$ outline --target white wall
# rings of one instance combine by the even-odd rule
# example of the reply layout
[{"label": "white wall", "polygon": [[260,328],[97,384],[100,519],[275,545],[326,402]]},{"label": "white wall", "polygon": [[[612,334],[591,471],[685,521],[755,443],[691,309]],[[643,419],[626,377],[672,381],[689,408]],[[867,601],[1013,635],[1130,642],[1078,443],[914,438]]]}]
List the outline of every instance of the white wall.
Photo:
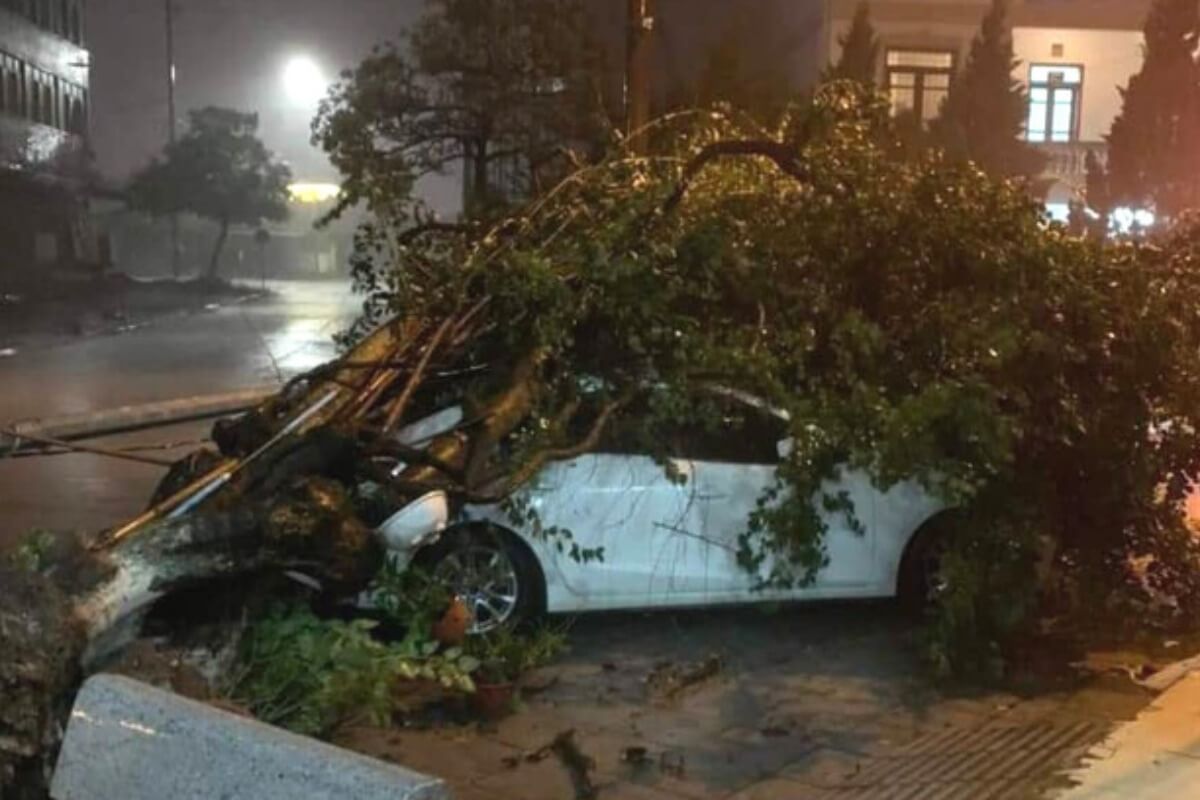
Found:
[{"label": "white wall", "polygon": [[[1083,66],[1083,82],[1079,139],[1085,142],[1102,142],[1121,106],[1120,89],[1128,84],[1130,77],[1141,69],[1143,34],[1139,31],[1032,28],[1017,28],[1013,30],[1014,48],[1020,63],[1013,75],[1028,85],[1030,64],[1056,64],[1079,65]],[[1059,57],[1052,56],[1054,44],[1063,44],[1063,54]]]},{"label": "white wall", "polygon": [[[880,44],[878,71],[880,86],[886,73],[884,63],[888,49],[922,49],[954,52],[956,60],[956,69],[961,68],[965,61],[971,42],[979,30],[977,25],[965,25],[919,21],[887,21],[873,21]],[[840,42],[847,34],[851,26],[850,20],[835,20],[831,27],[830,40],[830,55],[826,62],[831,65],[839,60],[843,49]]]},{"label": "white wall", "polygon": [[[978,32],[981,20],[992,0],[870,0],[871,21],[881,42],[880,80],[884,74],[882,54],[889,48],[948,50],[956,54],[958,67],[963,63],[972,40]],[[840,40],[848,31],[859,0],[828,0],[824,40],[823,65],[837,62],[841,55]]]}]

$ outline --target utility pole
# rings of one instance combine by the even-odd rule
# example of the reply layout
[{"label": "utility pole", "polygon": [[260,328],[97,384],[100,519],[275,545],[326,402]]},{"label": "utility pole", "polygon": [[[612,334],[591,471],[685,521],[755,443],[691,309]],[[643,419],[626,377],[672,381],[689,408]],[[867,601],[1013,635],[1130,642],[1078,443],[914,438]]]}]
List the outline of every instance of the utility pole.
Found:
[{"label": "utility pole", "polygon": [[[177,116],[175,91],[176,87],[176,76],[174,34],[174,15],[173,0],[164,0],[165,9],[168,107],[168,144],[173,146],[176,142]],[[172,276],[178,280],[180,270],[179,225],[178,214],[172,213],[170,217],[170,235]]]},{"label": "utility pole", "polygon": [[[627,0],[628,17],[625,95],[626,119],[626,136],[631,137],[646,126],[650,120],[652,85],[653,36],[657,21],[655,14],[655,0]],[[632,148],[641,153],[645,148],[644,136],[639,136]]]}]

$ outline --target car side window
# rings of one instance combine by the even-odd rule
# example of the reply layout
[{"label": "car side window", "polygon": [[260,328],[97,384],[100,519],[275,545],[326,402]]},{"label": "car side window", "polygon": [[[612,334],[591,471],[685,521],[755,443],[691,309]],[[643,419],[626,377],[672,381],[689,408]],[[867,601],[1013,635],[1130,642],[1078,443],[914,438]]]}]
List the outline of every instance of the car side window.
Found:
[{"label": "car side window", "polygon": [[676,432],[673,444],[674,456],[691,460],[747,464],[773,464],[779,461],[778,444],[789,435],[786,422],[767,411],[733,398],[714,399],[714,409],[717,413],[712,424],[685,427]]},{"label": "car side window", "polygon": [[660,442],[659,437],[643,428],[643,424],[649,414],[649,406],[644,397],[639,397],[614,418],[603,431],[597,448],[598,452],[620,455],[646,455],[656,451],[655,443]]},{"label": "car side window", "polygon": [[736,398],[715,396],[706,400],[709,424],[692,424],[669,422],[657,424],[653,431],[647,431],[639,423],[648,412],[644,403],[636,403],[606,429],[598,450],[612,454],[658,454],[673,458],[702,461],[754,464],[773,464],[779,461],[778,446],[789,434],[787,423],[774,414]]}]

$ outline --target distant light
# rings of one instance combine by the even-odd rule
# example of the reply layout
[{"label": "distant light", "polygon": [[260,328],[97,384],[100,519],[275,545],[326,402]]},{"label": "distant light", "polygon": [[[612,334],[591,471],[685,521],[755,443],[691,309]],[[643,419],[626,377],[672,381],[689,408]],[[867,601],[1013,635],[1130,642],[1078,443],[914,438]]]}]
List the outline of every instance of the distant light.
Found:
[{"label": "distant light", "polygon": [[329,202],[336,199],[341,193],[340,187],[336,184],[322,183],[302,183],[291,183],[288,188],[292,201],[301,204],[319,204]]},{"label": "distant light", "polygon": [[305,56],[295,56],[290,59],[285,66],[283,74],[283,84],[289,99],[298,106],[309,108],[315,107],[324,96],[328,87],[328,83],[320,67],[312,58]]},{"label": "distant light", "polygon": [[1156,221],[1155,214],[1145,209],[1134,209],[1126,207],[1121,207],[1114,210],[1112,214],[1112,220],[1117,231],[1123,234],[1152,227]]},{"label": "distant light", "polygon": [[1057,222],[1066,223],[1070,221],[1071,212],[1069,203],[1053,202],[1048,202],[1044,205],[1048,216],[1052,220]]}]

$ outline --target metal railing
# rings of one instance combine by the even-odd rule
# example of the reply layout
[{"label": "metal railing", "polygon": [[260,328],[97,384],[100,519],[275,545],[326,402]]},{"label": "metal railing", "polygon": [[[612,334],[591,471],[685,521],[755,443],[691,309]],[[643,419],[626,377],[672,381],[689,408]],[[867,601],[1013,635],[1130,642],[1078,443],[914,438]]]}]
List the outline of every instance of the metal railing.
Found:
[{"label": "metal railing", "polygon": [[1102,165],[1107,162],[1107,145],[1103,142],[1071,142],[1069,143],[1039,143],[1034,146],[1047,158],[1043,173],[1045,177],[1074,186],[1082,186],[1086,185],[1087,169],[1087,156],[1094,153]]}]

